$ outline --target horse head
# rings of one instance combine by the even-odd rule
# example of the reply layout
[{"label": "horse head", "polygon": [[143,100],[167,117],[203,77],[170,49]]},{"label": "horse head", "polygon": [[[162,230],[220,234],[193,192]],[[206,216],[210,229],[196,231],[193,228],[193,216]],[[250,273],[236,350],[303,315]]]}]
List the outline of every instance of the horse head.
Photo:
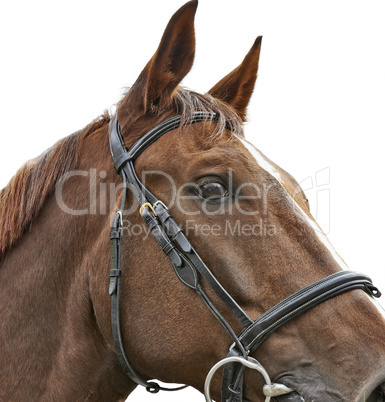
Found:
[{"label": "horse head", "polygon": [[[257,318],[284,299],[317,281],[347,268],[311,215],[308,200],[295,179],[265,156],[244,138],[242,128],[248,104],[256,82],[262,37],[258,37],[241,64],[202,96],[177,86],[191,68],[195,50],[193,19],[197,2],[189,2],[175,14],[166,29],[158,49],[118,108],[118,118],[126,146],[132,145],[132,139],[139,138],[153,126],[179,112],[188,123],[192,110],[208,111],[217,116],[219,121],[184,125],[159,139],[139,156],[135,164],[136,170],[157,198],[168,205],[173,217],[183,228],[188,239],[223,286],[250,317]],[[334,298],[289,322],[263,343],[254,354],[274,379],[296,390],[280,400],[365,400],[370,396],[374,401],[381,393],[380,385],[384,380],[384,340],[382,334],[383,318],[368,296],[363,291],[355,290]],[[141,277],[149,286],[147,291],[127,281],[125,287],[128,334],[142,333],[139,327],[152,328],[148,334],[131,341],[133,364],[151,377],[156,377],[154,361],[162,367],[162,380],[184,382],[202,390],[205,375],[214,362],[227,354],[229,340],[220,325],[192,292],[176,279],[174,272],[163,268],[171,263],[164,254],[153,261],[157,248],[154,238],[144,234],[127,259],[130,265],[124,268],[135,278]],[[244,393],[248,400],[262,399],[263,377],[247,372]],[[226,309],[219,297],[208,286],[209,297],[218,305],[232,327],[239,332],[242,328]],[[213,395],[218,399],[220,395],[219,377],[214,377]],[[181,358],[186,363],[184,371],[180,364]],[[166,298],[153,297],[155,291]],[[140,215],[133,218],[140,225]],[[162,320],[155,319],[161,310]]]},{"label": "horse head", "polygon": [[[294,178],[247,141],[243,132],[246,110],[256,82],[262,38],[258,37],[241,64],[202,95],[179,86],[192,67],[195,51],[194,18],[198,1],[192,0],[178,10],[168,24],[156,52],[120,102],[115,116],[106,116],[53,148],[39,159],[28,163],[1,194],[3,224],[0,229],[1,281],[2,300],[11,300],[11,309],[3,307],[0,327],[6,365],[2,369],[0,399],[22,398],[18,386],[24,378],[24,389],[33,399],[116,400],[128,397],[138,383],[156,392],[160,388],[149,380],[187,384],[203,392],[208,372],[212,373],[206,398],[234,402],[267,400],[272,396],[277,401],[381,401],[385,399],[385,320],[373,297],[379,294],[368,278],[350,272],[312,216],[307,198]],[[210,369],[228,355],[233,362],[224,366],[223,379]],[[116,298],[112,308],[115,333],[111,332],[110,295]],[[112,237],[112,271],[108,277],[110,250],[107,238]],[[115,172],[108,143],[108,136],[116,168],[126,182]],[[95,194],[105,194],[99,205],[95,204]],[[14,266],[23,266],[15,277]]]}]

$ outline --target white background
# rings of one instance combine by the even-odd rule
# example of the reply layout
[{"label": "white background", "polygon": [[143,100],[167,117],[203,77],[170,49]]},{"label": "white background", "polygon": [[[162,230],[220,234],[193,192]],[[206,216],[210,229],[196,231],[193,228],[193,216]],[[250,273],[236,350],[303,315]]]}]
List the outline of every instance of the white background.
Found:
[{"label": "white background", "polygon": [[[259,78],[249,112],[247,135],[265,154],[292,174],[299,182],[314,176],[319,170],[330,169],[330,183],[323,187],[330,199],[330,221],[321,219],[331,241],[351,269],[369,273],[377,285],[385,291],[384,228],[384,173],[385,48],[384,2],[380,1],[314,1],[200,0],[196,18],[197,52],[193,70],[184,81],[185,86],[204,92],[240,63],[258,35],[263,35]],[[113,111],[125,87],[131,85],[155,50],[169,18],[183,4],[183,0],[112,1],[107,2],[71,0],[61,3],[38,0],[32,1],[2,2],[0,8],[1,67],[0,82],[0,188],[4,187],[23,162],[39,154],[59,139],[81,128],[106,109]],[[129,401],[194,401],[203,399],[197,392],[190,390],[171,395],[167,393],[153,396],[142,391],[134,392]],[[322,188],[314,188],[307,192],[316,214],[316,191]],[[329,206],[323,198],[319,212],[324,215]]]}]

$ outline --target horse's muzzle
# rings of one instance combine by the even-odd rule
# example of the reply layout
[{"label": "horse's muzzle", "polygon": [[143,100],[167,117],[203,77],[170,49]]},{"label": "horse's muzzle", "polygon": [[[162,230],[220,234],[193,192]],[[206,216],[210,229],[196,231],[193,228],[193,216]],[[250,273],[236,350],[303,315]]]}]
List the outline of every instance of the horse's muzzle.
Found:
[{"label": "horse's muzzle", "polygon": [[[382,383],[372,391],[369,397],[363,396],[356,401],[359,402],[385,402],[385,382]],[[294,391],[294,392],[276,397],[271,400],[278,402],[307,402],[307,399],[301,396],[298,392]],[[313,400],[312,398],[309,400]],[[340,400],[342,399],[337,399]]]}]

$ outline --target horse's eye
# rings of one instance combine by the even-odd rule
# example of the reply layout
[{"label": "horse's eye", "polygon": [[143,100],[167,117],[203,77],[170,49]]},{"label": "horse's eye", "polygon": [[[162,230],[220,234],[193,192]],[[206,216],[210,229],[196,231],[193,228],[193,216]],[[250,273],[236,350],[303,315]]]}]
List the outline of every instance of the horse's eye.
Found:
[{"label": "horse's eye", "polygon": [[221,184],[217,182],[209,182],[198,187],[198,193],[202,198],[210,200],[217,200],[228,196],[229,194],[228,189],[226,188]]}]

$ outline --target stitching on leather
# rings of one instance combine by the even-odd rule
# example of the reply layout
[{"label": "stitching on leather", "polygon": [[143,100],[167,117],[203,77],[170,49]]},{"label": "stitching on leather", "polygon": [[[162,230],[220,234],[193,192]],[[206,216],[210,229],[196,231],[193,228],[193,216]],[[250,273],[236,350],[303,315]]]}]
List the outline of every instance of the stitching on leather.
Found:
[{"label": "stitching on leather", "polygon": [[[298,295],[294,298],[291,298],[289,295],[289,300],[282,304],[278,307],[271,310],[269,314],[264,315],[254,321],[254,324],[240,336],[240,339],[242,339],[256,326],[264,320],[268,318],[279,309],[284,307],[296,300],[297,300],[304,295],[308,294],[309,292],[335,280],[336,277],[333,277],[315,286],[313,286],[306,291]],[[348,272],[337,276],[339,278],[350,275],[350,272]]]},{"label": "stitching on leather", "polygon": [[[267,328],[261,332],[252,340],[250,344],[247,345],[246,349],[249,350],[252,344],[265,333],[275,326],[280,322],[285,319],[299,310],[300,310],[309,304],[310,304],[314,301],[331,292],[339,289],[347,285],[349,285],[354,283],[357,281],[351,281],[340,285],[321,294],[304,304],[298,307],[276,321]],[[243,335],[240,339],[244,338],[244,336]],[[245,334],[247,333],[251,331],[247,331]]]}]

